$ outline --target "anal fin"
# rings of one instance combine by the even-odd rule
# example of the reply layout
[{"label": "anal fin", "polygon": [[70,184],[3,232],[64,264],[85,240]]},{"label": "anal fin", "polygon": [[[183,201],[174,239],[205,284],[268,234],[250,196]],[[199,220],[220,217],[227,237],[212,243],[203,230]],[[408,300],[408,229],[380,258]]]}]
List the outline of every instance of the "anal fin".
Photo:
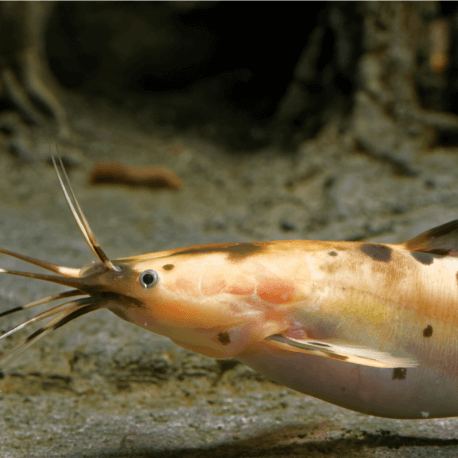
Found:
[{"label": "anal fin", "polygon": [[281,334],[276,334],[267,338],[271,341],[277,342],[283,346],[287,346],[297,351],[301,351],[305,353],[321,356],[361,365],[383,368],[415,367],[419,364],[414,358],[398,357],[394,356],[387,352],[384,352],[367,347],[354,345],[344,342],[329,340],[318,341],[316,340],[301,340],[288,337]]}]

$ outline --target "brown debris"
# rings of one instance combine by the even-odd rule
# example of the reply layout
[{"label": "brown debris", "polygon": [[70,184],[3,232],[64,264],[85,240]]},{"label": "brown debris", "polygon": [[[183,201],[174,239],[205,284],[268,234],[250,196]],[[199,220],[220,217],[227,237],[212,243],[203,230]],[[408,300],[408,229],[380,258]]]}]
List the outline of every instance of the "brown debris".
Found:
[{"label": "brown debris", "polygon": [[431,22],[429,30],[430,48],[430,65],[437,75],[442,75],[447,68],[449,63],[450,31],[450,27],[448,21],[445,19],[436,19]]},{"label": "brown debris", "polygon": [[97,163],[89,175],[89,182],[92,184],[111,184],[124,185],[138,187],[147,187],[157,189],[180,189],[183,185],[182,180],[171,170],[164,166],[137,167],[131,166],[126,166],[113,161]]}]

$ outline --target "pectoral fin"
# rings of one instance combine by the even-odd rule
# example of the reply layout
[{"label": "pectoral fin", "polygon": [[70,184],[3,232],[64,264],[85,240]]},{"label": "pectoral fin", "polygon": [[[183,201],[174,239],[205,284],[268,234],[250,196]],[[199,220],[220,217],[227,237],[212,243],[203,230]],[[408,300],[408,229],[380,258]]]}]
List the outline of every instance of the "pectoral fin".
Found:
[{"label": "pectoral fin", "polygon": [[268,339],[293,348],[298,351],[348,362],[361,365],[383,368],[416,367],[419,363],[413,358],[396,357],[389,353],[362,346],[358,346],[343,342],[331,340],[322,341],[310,340],[300,340],[284,336],[280,334],[269,336]]}]

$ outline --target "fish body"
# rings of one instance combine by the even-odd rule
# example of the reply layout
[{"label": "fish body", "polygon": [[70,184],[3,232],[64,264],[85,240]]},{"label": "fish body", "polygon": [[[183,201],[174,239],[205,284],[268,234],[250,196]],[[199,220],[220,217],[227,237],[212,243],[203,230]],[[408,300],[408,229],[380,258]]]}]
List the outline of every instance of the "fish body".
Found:
[{"label": "fish body", "polygon": [[77,317],[101,308],[107,308],[121,318],[152,332],[163,335],[185,348],[215,358],[236,358],[278,382],[299,391],[347,408],[374,415],[397,418],[429,418],[458,416],[458,220],[428,231],[403,244],[395,245],[359,242],[285,241],[202,245],[112,260],[108,258],[98,244],[70,187],[58,172],[59,179],[74,217],[89,245],[101,262],[78,269],[59,266],[4,250],[0,252],[39,266],[58,274],[48,275],[5,270],[1,272],[49,281],[69,286],[73,289],[0,314],[4,315],[60,299],[81,296],[44,312],[1,335],[1,339],[37,321],[52,318],[47,324],[32,334],[14,351],[0,358],[0,368],[39,339]]},{"label": "fish body", "polygon": [[[207,245],[146,255],[138,270],[154,269],[161,276],[153,292],[145,297],[148,312],[131,307],[125,312],[127,321],[143,324],[146,329],[169,337],[179,345],[207,356],[221,358],[234,357],[279,383],[343,407],[374,415],[401,418],[425,418],[458,415],[458,306],[458,258],[408,250],[406,246],[352,242],[328,242],[296,240],[241,244]],[[290,342],[317,342],[344,349],[339,355],[321,353],[326,347],[307,349],[291,347]],[[348,361],[358,352],[354,349],[362,349],[364,358],[357,364]],[[288,339],[282,343],[268,337],[282,335]],[[110,309],[116,313],[118,305],[114,303]],[[390,355],[386,361],[379,355]]]}]

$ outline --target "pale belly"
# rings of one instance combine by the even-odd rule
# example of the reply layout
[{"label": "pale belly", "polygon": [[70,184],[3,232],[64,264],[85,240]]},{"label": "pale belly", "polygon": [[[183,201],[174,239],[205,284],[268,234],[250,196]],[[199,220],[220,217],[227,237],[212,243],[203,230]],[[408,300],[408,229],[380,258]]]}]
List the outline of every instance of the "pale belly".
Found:
[{"label": "pale belly", "polygon": [[458,384],[448,376],[424,368],[390,369],[383,369],[353,364],[304,353],[287,353],[279,354],[261,347],[255,353],[243,356],[240,360],[249,366],[277,382],[298,391],[348,409],[376,416],[407,419],[434,418],[458,416]]}]

